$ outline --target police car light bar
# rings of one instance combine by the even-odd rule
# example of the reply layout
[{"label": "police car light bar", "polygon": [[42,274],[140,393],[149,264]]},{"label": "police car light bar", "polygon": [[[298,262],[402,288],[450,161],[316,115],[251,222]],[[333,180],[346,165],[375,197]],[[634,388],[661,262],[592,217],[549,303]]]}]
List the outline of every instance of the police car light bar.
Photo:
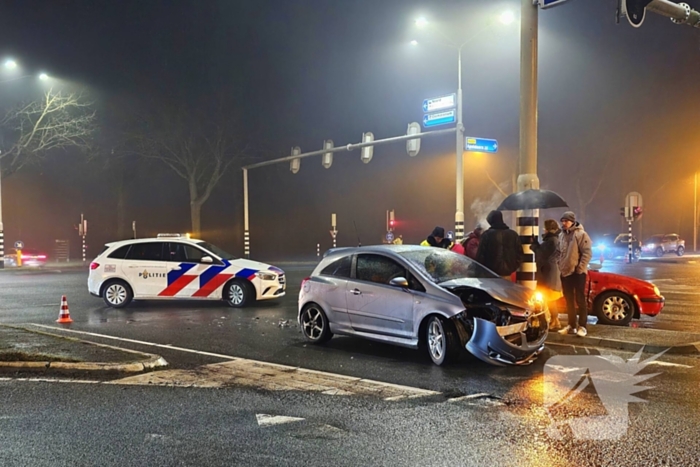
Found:
[{"label": "police car light bar", "polygon": [[186,238],[190,238],[190,234],[188,233],[180,234],[182,233],[159,233],[158,235],[157,233],[157,238],[181,238],[185,237]]}]

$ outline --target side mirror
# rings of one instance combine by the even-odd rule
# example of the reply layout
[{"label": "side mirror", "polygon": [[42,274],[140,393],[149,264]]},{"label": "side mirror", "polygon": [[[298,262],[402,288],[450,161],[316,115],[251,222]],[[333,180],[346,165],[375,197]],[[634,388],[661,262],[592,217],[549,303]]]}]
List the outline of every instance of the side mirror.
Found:
[{"label": "side mirror", "polygon": [[200,261],[201,263],[208,264],[212,264],[213,262],[213,261],[212,257],[208,256],[203,256]]},{"label": "side mirror", "polygon": [[395,278],[390,280],[389,284],[392,286],[403,288],[409,288],[409,284],[406,278],[402,277],[397,277]]}]

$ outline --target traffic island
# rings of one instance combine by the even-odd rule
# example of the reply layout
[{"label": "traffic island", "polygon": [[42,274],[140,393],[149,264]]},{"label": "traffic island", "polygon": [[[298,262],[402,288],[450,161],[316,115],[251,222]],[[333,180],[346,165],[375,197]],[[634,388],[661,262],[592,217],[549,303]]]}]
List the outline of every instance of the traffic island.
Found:
[{"label": "traffic island", "polygon": [[159,355],[145,353],[30,329],[20,326],[0,324],[0,372],[20,374],[26,373],[57,374],[86,374],[137,373],[167,367],[168,363]]},{"label": "traffic island", "polygon": [[589,334],[585,337],[579,337],[575,335],[562,335],[557,332],[550,332],[546,343],[551,344],[590,347],[601,347],[636,352],[642,349],[649,353],[657,353],[665,351],[669,354],[694,355],[700,355],[700,334],[684,332],[628,327],[600,325],[589,325],[587,329]]}]

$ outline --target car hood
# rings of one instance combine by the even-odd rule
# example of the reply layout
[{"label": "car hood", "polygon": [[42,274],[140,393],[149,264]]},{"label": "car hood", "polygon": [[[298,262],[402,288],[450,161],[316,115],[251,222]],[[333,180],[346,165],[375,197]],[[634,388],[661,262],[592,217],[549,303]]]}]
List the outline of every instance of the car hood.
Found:
[{"label": "car hood", "polygon": [[230,260],[231,264],[242,268],[258,270],[258,271],[271,270],[277,273],[281,273],[284,272],[280,269],[265,263],[260,262],[241,258],[236,258],[238,259]]},{"label": "car hood", "polygon": [[637,287],[649,289],[653,289],[654,285],[650,282],[632,277],[608,272],[594,271],[590,270],[588,272],[590,280],[594,281],[618,284],[630,287]]},{"label": "car hood", "polygon": [[438,285],[444,288],[451,289],[463,286],[471,287],[480,289],[486,292],[495,299],[510,305],[525,309],[528,308],[528,303],[531,297],[532,291],[522,286],[500,278],[490,278],[486,279],[474,278],[461,278],[439,283]]}]

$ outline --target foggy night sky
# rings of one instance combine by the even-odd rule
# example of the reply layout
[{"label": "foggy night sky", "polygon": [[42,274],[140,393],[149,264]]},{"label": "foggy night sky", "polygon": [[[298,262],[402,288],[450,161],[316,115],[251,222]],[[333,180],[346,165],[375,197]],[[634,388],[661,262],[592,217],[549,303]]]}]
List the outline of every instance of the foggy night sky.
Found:
[{"label": "foggy night sky", "polygon": [[[440,35],[414,29],[413,20],[422,14],[458,43],[472,36],[508,7],[519,15],[519,0],[479,0],[418,2],[409,0],[174,0],[66,1],[6,0],[0,4],[0,57],[12,56],[28,70],[41,71],[88,86],[104,110],[123,99],[173,104],[194,110],[214,94],[232,97],[253,145],[266,151],[268,159],[288,156],[293,145],[305,152],[320,149],[325,138],[341,145],[359,142],[363,132],[372,131],[377,139],[405,134],[407,123],[422,120],[421,100],[457,91],[456,51],[427,41]],[[650,13],[641,29],[633,29],[625,19],[615,25],[616,0],[573,0],[559,7],[540,12],[539,81],[539,175],[542,187],[559,192],[577,213],[580,209],[577,181],[583,198],[588,198],[604,171],[602,186],[586,211],[585,228],[591,233],[623,232],[619,210],[628,191],[640,191],[645,198],[643,234],[679,232],[692,245],[693,173],[700,168],[700,32]],[[286,163],[249,172],[252,257],[274,259],[315,254],[316,242],[328,249],[331,212],[338,213],[339,245],[357,244],[353,221],[363,244],[379,243],[384,235],[386,209],[396,210],[398,232],[409,242],[419,242],[437,225],[454,230],[455,190],[454,135],[422,141],[420,155],[410,159],[403,143],[377,147],[371,164],[362,164],[358,151],[336,154],[331,169],[323,169],[320,157],[303,159],[300,172],[294,176]],[[517,163],[519,132],[519,24],[495,24],[464,47],[463,78],[466,135],[499,139],[500,151],[494,156],[465,152],[465,212],[467,232],[500,200],[484,170],[508,192]],[[3,179],[3,216],[7,246],[17,239],[49,251],[54,238],[69,238],[77,248],[79,238],[73,228],[82,211],[90,222],[91,255],[98,254],[103,243],[116,239],[115,193],[109,187],[110,173],[72,154],[60,154],[47,163]],[[138,236],[190,229],[187,185],[164,167],[136,170],[128,196],[128,218],[136,220]],[[203,208],[202,237],[242,255],[242,175],[237,169],[227,174]],[[29,81],[0,90],[0,106],[3,112],[25,94],[39,93]],[[541,211],[540,218],[559,217],[561,210]],[[690,0],[690,5],[699,10],[700,0]],[[407,44],[415,37],[418,47]]]}]

